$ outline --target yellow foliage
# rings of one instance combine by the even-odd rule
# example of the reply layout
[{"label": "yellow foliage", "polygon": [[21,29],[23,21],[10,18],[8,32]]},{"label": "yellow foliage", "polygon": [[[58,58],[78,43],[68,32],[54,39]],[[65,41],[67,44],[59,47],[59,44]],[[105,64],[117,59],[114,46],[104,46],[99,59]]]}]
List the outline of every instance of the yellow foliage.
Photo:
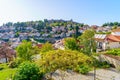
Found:
[{"label": "yellow foliage", "polygon": [[41,67],[42,67],[42,69],[46,72],[53,72],[58,69],[64,69],[62,70],[69,69],[73,69],[79,65],[91,62],[91,58],[86,55],[84,55],[84,54],[77,51],[65,50],[53,50],[55,51],[50,51],[43,55],[42,55],[40,60],[36,62],[38,63],[37,64]]}]

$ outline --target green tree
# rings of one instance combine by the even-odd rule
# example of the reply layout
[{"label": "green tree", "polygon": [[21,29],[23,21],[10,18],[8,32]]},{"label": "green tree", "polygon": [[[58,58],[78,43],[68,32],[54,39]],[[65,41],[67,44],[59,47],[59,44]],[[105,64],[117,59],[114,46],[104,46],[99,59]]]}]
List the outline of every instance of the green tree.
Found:
[{"label": "green tree", "polygon": [[13,25],[13,23],[11,22],[7,22],[9,23],[4,24],[9,27]]},{"label": "green tree", "polygon": [[117,26],[115,25],[111,28],[113,29],[117,29]]},{"label": "green tree", "polygon": [[117,27],[119,23],[118,22],[114,22],[114,27],[116,25]]},{"label": "green tree", "polygon": [[51,44],[47,42],[46,43],[42,45],[42,47],[40,51],[42,54],[51,50],[53,50],[53,48],[52,44]]},{"label": "green tree", "polygon": [[64,39],[65,41],[64,45],[65,43],[65,49],[76,50],[78,50],[78,45],[75,39],[73,38],[66,38]]},{"label": "green tree", "polygon": [[42,28],[43,30],[44,26],[44,22],[42,21],[38,21],[38,23],[36,27],[37,30],[40,31],[41,31]]},{"label": "green tree", "polygon": [[94,40],[94,36],[95,32],[92,30],[86,30],[82,35],[78,37],[78,39],[80,42],[80,46],[83,46],[83,52],[88,54],[88,55],[92,54],[90,53],[96,49],[96,45]]},{"label": "green tree", "polygon": [[30,42],[28,42],[24,40],[16,49],[17,53],[17,56],[23,60],[31,60],[31,57],[34,53],[35,55],[34,50],[32,46],[32,43]]},{"label": "green tree", "polygon": [[103,27],[108,26],[108,23],[105,23],[102,25]]},{"label": "green tree", "polygon": [[33,63],[29,62],[25,62],[21,64],[16,73],[13,79],[14,80],[40,80],[42,74],[40,74],[39,69],[39,67]]},{"label": "green tree", "polygon": [[114,26],[114,23],[110,22],[109,25],[110,26]]},{"label": "green tree", "polygon": [[15,37],[19,37],[19,32],[16,32],[15,35]]},{"label": "green tree", "polygon": [[80,35],[79,31],[78,33],[79,27],[77,26],[75,26],[75,38],[78,39],[76,38]]}]

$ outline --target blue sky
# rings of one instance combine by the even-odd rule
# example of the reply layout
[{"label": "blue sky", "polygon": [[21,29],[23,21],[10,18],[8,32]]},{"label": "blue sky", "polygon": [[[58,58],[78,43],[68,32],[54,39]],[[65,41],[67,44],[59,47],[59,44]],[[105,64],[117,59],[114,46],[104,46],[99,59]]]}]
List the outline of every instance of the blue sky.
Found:
[{"label": "blue sky", "polygon": [[28,21],[35,20],[52,19],[63,19],[67,20],[72,19],[77,22],[83,23],[91,25],[97,24],[95,25],[101,25],[106,22],[112,22],[116,21],[120,22],[120,8],[119,3],[120,5],[120,0],[0,0],[0,25],[3,25],[1,24],[11,21],[9,22]]}]

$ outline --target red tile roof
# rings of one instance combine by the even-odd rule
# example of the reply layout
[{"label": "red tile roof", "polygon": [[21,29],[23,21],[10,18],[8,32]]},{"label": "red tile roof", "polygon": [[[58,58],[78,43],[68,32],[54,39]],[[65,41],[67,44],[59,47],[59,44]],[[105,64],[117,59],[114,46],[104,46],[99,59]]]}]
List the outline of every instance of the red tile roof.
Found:
[{"label": "red tile roof", "polygon": [[107,36],[107,40],[111,42],[120,42],[120,36],[112,35],[111,34]]},{"label": "red tile roof", "polygon": [[120,42],[120,36],[109,34],[111,35],[104,36],[100,35],[96,35],[95,38],[96,41],[105,41],[106,40],[110,42]]}]

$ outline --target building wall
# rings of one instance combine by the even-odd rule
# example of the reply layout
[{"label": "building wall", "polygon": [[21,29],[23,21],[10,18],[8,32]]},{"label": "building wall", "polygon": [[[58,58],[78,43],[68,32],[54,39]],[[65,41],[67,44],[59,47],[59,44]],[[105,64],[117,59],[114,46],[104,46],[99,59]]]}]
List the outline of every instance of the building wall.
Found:
[{"label": "building wall", "polygon": [[[6,63],[6,59],[5,58],[1,58],[0,61],[0,63]],[[7,60],[8,60],[8,59],[7,58]]]},{"label": "building wall", "polygon": [[118,60],[114,58],[110,57],[106,55],[100,54],[98,58],[96,58],[100,61],[106,61],[110,64],[112,64],[116,67],[114,68],[118,68],[119,70],[120,66],[120,60]]},{"label": "building wall", "polygon": [[[107,43],[105,42],[101,42],[102,43],[101,48],[103,50],[116,48],[120,48],[120,42],[111,42]],[[97,42],[97,44],[101,43],[99,42]],[[98,46],[100,45],[96,45]]]},{"label": "building wall", "polygon": [[105,42],[97,42],[97,48],[105,50],[107,49],[107,46]]},{"label": "building wall", "polygon": [[120,36],[120,32],[113,32],[110,34]]},{"label": "building wall", "polygon": [[106,43],[104,41],[102,45],[103,50],[106,50],[107,48]]},{"label": "building wall", "polygon": [[120,42],[109,42],[109,44],[107,44],[107,47],[111,48],[109,49],[116,48],[120,48]]}]

